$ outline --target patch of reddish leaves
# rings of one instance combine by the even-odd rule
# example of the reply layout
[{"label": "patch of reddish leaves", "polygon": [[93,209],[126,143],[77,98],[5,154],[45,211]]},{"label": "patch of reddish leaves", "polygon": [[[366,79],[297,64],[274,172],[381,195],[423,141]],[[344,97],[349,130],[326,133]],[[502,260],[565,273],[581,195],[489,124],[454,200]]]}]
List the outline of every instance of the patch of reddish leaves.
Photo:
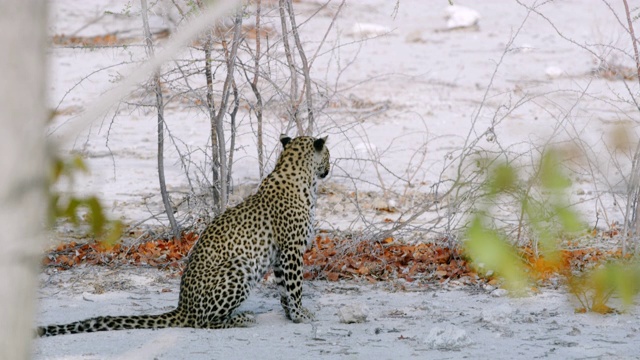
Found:
[{"label": "patch of reddish leaves", "polygon": [[[347,239],[337,239],[318,236],[315,245],[304,254],[305,279],[326,279],[332,281],[345,278],[365,278],[372,282],[397,278],[402,278],[408,281],[412,281],[427,274],[432,278],[443,281],[448,278],[454,279],[466,275],[475,275],[458,251],[432,244],[405,245],[393,243],[393,239],[389,238],[382,242],[361,241],[357,242]],[[157,240],[129,246],[117,245],[107,248],[97,243],[91,244],[78,244],[74,242],[60,245],[48,252],[43,260],[43,265],[64,270],[80,264],[101,265],[143,265],[161,267],[178,267],[197,239],[197,234],[187,233],[181,239]]]},{"label": "patch of reddish leaves", "polygon": [[554,276],[561,275],[569,277],[573,271],[582,271],[612,259],[619,259],[623,257],[620,249],[613,249],[607,250],[595,248],[563,249],[559,251],[558,258],[551,260],[546,258],[542,255],[537,255],[530,245],[519,249],[523,261],[526,269],[530,273],[534,279],[541,281],[547,280]]},{"label": "patch of reddish leaves", "polygon": [[364,278],[372,282],[400,278],[410,281],[426,276],[430,279],[436,279],[441,281],[468,276],[472,279],[478,278],[467,262],[460,254],[457,249],[451,249],[434,244],[423,244],[410,245],[394,243],[391,237],[381,242],[363,241],[355,243],[351,240],[322,237],[316,237],[316,245],[305,253],[304,260],[307,270],[304,275],[305,279],[326,279],[332,281],[336,281],[343,278]]},{"label": "patch of reddish leaves", "polygon": [[76,36],[54,35],[52,39],[53,44],[58,45],[63,45],[70,46],[68,45],[85,46],[104,46],[115,45],[119,43],[119,40],[115,34],[105,34],[107,35],[102,35],[87,37]]},{"label": "patch of reddish leaves", "polygon": [[121,264],[144,265],[163,267],[169,266],[178,267],[181,259],[185,257],[196,241],[198,236],[193,233],[185,233],[181,239],[160,239],[129,246],[118,244],[112,247],[106,247],[100,243],[86,244],[79,244],[72,242],[60,245],[48,252],[43,260],[43,265],[63,269],[67,269],[78,264],[103,265]]},{"label": "patch of reddish leaves", "polygon": [[[465,278],[466,282],[475,283],[479,278],[465,256],[458,250],[431,243],[424,243],[411,245],[396,243],[391,237],[381,242],[365,241],[356,242],[350,239],[341,239],[318,236],[313,247],[304,254],[305,279],[324,279],[335,282],[340,279],[361,278],[373,282],[400,278],[410,282],[419,279],[442,281]],[[181,239],[160,239],[129,246],[118,244],[109,248],[98,243],[88,244],[79,244],[72,242],[60,245],[48,251],[43,260],[43,265],[64,270],[80,264],[101,265],[137,265],[180,268],[184,263],[183,258],[187,256],[198,237],[195,233],[185,233]],[[558,274],[566,275],[571,270],[581,270],[604,260],[621,256],[618,251],[605,251],[593,248],[569,250],[561,250],[559,260],[551,261],[536,255],[530,247],[520,248],[520,254],[528,272],[538,280],[544,281]]]}]

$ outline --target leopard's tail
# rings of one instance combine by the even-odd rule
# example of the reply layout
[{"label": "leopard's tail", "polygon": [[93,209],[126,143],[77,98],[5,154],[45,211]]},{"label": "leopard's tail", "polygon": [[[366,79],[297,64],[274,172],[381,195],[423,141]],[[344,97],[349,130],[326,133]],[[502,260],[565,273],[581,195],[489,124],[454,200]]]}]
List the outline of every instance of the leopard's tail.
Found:
[{"label": "leopard's tail", "polygon": [[155,315],[114,316],[105,316],[97,317],[62,325],[51,325],[37,328],[37,335],[41,337],[90,332],[132,329],[154,329],[170,327],[184,327],[188,326],[182,313],[177,309],[163,314]]}]

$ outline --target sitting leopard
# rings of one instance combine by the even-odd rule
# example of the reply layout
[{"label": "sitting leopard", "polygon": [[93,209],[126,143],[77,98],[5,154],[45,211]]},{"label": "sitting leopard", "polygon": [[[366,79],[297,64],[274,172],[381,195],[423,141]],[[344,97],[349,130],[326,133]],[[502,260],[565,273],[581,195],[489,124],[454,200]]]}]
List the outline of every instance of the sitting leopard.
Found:
[{"label": "sitting leopard", "polygon": [[53,325],[37,328],[38,336],[46,336],[111,330],[176,327],[185,327],[213,329],[249,326],[256,321],[250,312],[234,312],[249,295],[251,288],[263,278],[269,267],[273,266],[276,282],[280,289],[281,303],[288,318],[297,324],[312,319],[312,314],[301,305],[303,270],[303,253],[313,237],[313,227],[318,179],[326,177],[329,171],[329,152],[325,144],[326,138],[299,137],[292,139],[282,135],[280,140],[284,147],[273,171],[263,180],[256,193],[248,197],[240,204],[227,210],[219,216],[203,231],[191,252],[181,281],[178,305],[175,310],[159,315],[113,316],[98,317],[63,325]]}]

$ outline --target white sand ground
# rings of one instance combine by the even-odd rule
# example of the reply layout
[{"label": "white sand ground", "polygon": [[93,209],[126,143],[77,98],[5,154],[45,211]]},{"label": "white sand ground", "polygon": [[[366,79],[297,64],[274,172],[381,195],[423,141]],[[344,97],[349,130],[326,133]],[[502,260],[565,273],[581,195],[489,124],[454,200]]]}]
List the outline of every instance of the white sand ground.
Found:
[{"label": "white sand ground", "polygon": [[[403,190],[391,172],[402,174],[411,166],[406,159],[418,149],[426,149],[426,160],[415,171],[419,191],[425,191],[440,175],[447,153],[461,146],[469,132],[483,133],[503,104],[514,104],[522,94],[538,96],[512,112],[494,132],[501,144],[524,151],[550,137],[558,124],[562,125],[553,139],[582,138],[615,193],[622,174],[609,163],[604,145],[615,126],[626,125],[632,134],[639,115],[632,106],[619,100],[617,94],[627,94],[622,82],[592,78],[593,58],[586,50],[562,38],[544,17],[532,13],[519,31],[528,11],[513,1],[454,1],[475,8],[482,16],[477,30],[447,31],[443,13],[448,1],[402,0],[394,17],[395,0],[348,1],[330,36],[332,47],[360,40],[353,32],[355,22],[389,28],[389,34],[338,48],[317,59],[314,75],[332,85],[338,76],[338,67],[354,61],[340,76],[339,89],[343,101],[364,102],[371,113],[350,131],[339,126],[352,122],[362,111],[325,112],[320,131],[329,135],[336,166],[328,183],[349,188],[353,183],[344,179],[345,172]],[[257,313],[256,327],[221,331],[178,329],[108,332],[38,339],[34,342],[34,359],[287,359],[291,358],[380,359],[422,358],[437,359],[640,359],[640,316],[637,310],[612,315],[574,314],[575,305],[562,289],[543,289],[542,293],[524,298],[495,297],[485,290],[459,286],[413,285],[392,282],[377,284],[307,282],[303,303],[317,314],[315,323],[294,325],[285,319],[271,284],[258,288],[243,308]],[[95,192],[104,199],[112,215],[132,224],[162,211],[155,165],[155,122],[152,110],[122,112],[111,125],[110,119],[97,121],[71,144],[61,144],[62,149],[79,151],[86,157],[93,174],[78,181],[82,192]],[[178,279],[163,271],[136,268],[82,267],[58,274],[49,270],[41,275],[37,324],[62,323],[100,315],[157,313],[168,310],[177,303]],[[581,44],[610,43],[628,50],[626,36],[603,2],[592,0],[553,1],[539,9],[565,37]],[[52,48],[51,102],[54,107],[81,78],[98,69],[145,56],[141,48],[86,50]],[[53,0],[51,34],[93,35],[139,28],[138,20],[108,16],[90,26],[83,26],[107,11],[123,12],[126,1],[88,2]],[[71,90],[62,103],[50,138],[55,139],[61,130],[128,69],[124,66],[100,71]],[[201,112],[173,103],[167,110],[167,123],[174,136],[184,141],[181,151],[204,146],[209,122]],[[593,195],[604,178],[575,173],[572,194],[589,224],[605,214],[609,222],[620,218],[620,210],[610,196],[598,202]],[[252,134],[246,132],[238,140],[240,150],[234,179],[237,185],[257,184],[258,178]],[[349,228],[353,209],[324,197],[319,214],[325,228]],[[302,31],[307,44],[315,46],[332,18],[336,3],[310,21]],[[187,188],[175,149],[167,152],[167,184],[175,194]],[[366,323],[342,324],[336,314],[343,305],[355,305],[368,314]],[[387,168],[378,175],[372,167],[361,167],[347,159],[374,153]],[[275,148],[283,125],[274,113],[267,124],[268,148]],[[302,18],[310,16],[320,4],[306,0],[297,6]],[[501,58],[501,63],[476,124],[471,124]],[[163,27],[162,19],[154,15],[151,26]],[[503,50],[517,32],[509,52]],[[51,237],[52,244],[61,240],[60,233]],[[568,113],[572,121],[563,122]]]}]

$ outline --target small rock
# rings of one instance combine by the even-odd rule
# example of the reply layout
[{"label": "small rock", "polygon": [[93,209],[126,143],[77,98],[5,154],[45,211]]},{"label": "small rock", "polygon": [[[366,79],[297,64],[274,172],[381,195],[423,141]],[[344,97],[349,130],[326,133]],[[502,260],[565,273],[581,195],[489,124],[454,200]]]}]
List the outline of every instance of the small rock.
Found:
[{"label": "small rock", "polygon": [[335,194],[331,194],[327,196],[327,200],[329,204],[337,204],[341,202],[342,201],[342,197],[339,195]]},{"label": "small rock", "polygon": [[487,277],[491,277],[494,273],[494,271],[490,269],[486,271],[485,276]]},{"label": "small rock", "polygon": [[505,289],[501,289],[500,288],[493,290],[490,294],[491,296],[496,297],[502,297],[508,294],[508,291]]},{"label": "small rock", "polygon": [[512,323],[512,318],[514,311],[512,307],[508,305],[503,305],[494,308],[483,310],[481,313],[481,321],[492,324],[492,325],[501,326],[506,325]]},{"label": "small rock", "polygon": [[427,42],[423,39],[422,34],[423,33],[419,30],[415,30],[411,32],[405,37],[405,42],[410,43],[423,43]]},{"label": "small rock", "polygon": [[572,327],[572,330],[567,333],[567,335],[573,336],[577,336],[581,334],[581,331],[576,327]]},{"label": "small rock", "polygon": [[453,325],[446,325],[443,327],[435,327],[431,329],[425,340],[425,344],[432,349],[451,351],[461,350],[462,348],[471,344],[469,337],[466,331]]},{"label": "small rock", "polygon": [[378,197],[373,200],[372,205],[373,209],[380,211],[387,211],[391,212],[392,207],[391,206],[388,201],[387,201],[382,197]]},{"label": "small rock", "polygon": [[445,18],[447,21],[447,26],[448,30],[455,29],[472,27],[477,25],[480,19],[480,14],[476,11],[470,8],[462,6],[456,5],[449,5],[445,10]]},{"label": "small rock", "polygon": [[535,48],[531,45],[527,43],[524,44],[522,44],[519,48],[518,46],[517,52],[523,53],[527,53],[533,51],[534,49]]},{"label": "small rock", "polygon": [[560,68],[555,66],[550,66],[546,68],[545,71],[546,76],[552,79],[557,78],[563,75],[564,71]]},{"label": "small rock", "polygon": [[333,208],[333,212],[336,213],[342,213],[344,210],[345,209],[343,205],[341,204],[336,204]]},{"label": "small rock", "polygon": [[365,322],[368,316],[369,309],[365,305],[361,304],[351,304],[343,306],[339,309],[337,314],[339,318],[341,323],[349,324],[354,323],[361,323]]},{"label": "small rock", "polygon": [[376,24],[366,23],[355,23],[352,28],[351,33],[353,36],[358,37],[364,39],[373,38],[379,36],[390,34],[393,31],[388,27]]}]

